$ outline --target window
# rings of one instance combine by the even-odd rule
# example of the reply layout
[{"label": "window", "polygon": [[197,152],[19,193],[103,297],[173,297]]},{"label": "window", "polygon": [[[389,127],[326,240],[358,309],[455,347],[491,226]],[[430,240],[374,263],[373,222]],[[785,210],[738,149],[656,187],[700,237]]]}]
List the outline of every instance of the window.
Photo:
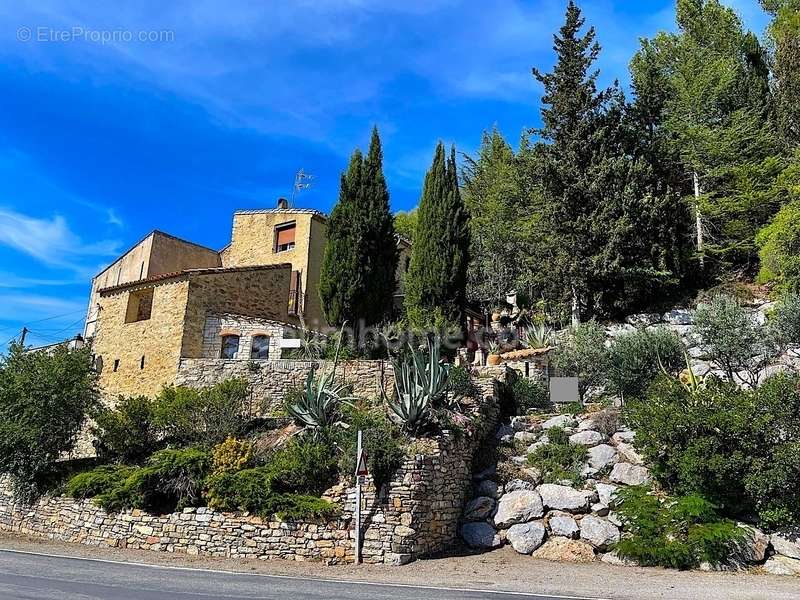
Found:
[{"label": "window", "polygon": [[115,359],[113,363],[113,372],[117,372],[120,364],[120,360],[119,359]]},{"label": "window", "polygon": [[222,339],[221,357],[224,359],[236,359],[239,349],[239,343],[240,339],[238,335],[224,335]]},{"label": "window", "polygon": [[265,335],[256,335],[252,338],[251,351],[251,359],[269,359],[269,354],[270,338]]},{"label": "window", "polygon": [[144,354],[141,358],[140,363],[140,370],[143,370],[145,366],[145,357]]},{"label": "window", "polygon": [[296,224],[292,222],[279,225],[275,227],[275,246],[274,250],[276,253],[291,250],[295,248],[295,240]]},{"label": "window", "polygon": [[128,303],[125,320],[126,324],[150,319],[152,311],[154,288],[145,289],[133,291],[129,293]]}]

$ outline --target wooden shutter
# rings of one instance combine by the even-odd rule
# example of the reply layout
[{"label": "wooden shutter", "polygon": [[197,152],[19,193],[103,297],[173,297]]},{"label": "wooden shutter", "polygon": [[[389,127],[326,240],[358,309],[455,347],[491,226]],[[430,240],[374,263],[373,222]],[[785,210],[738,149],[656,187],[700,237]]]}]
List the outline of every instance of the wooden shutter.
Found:
[{"label": "wooden shutter", "polygon": [[277,230],[277,243],[276,241],[278,247],[283,246],[289,244],[293,244],[295,241],[295,236],[296,228],[294,224],[286,226],[279,226]]},{"label": "wooden shutter", "polygon": [[291,275],[290,283],[288,313],[292,316],[297,316],[300,310],[300,301],[301,281],[300,277],[301,275],[300,271],[293,271]]}]

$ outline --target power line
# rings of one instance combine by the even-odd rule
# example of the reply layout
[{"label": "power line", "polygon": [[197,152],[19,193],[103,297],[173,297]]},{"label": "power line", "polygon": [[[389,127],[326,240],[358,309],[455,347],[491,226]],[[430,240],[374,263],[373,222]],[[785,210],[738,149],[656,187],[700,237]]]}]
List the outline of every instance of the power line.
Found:
[{"label": "power line", "polygon": [[79,312],[83,312],[86,310],[82,308],[66,313],[52,316],[32,321],[25,323],[27,325],[33,324],[54,319],[63,317],[70,316]]}]

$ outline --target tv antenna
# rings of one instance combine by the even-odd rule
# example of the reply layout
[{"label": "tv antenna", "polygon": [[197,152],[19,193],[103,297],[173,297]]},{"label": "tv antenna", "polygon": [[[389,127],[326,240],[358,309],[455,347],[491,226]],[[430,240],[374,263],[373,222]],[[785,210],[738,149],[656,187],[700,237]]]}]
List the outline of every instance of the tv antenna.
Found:
[{"label": "tv antenna", "polygon": [[311,181],[314,177],[313,175],[306,173],[302,168],[296,173],[291,196],[291,205],[294,206],[294,202],[298,193],[302,190],[310,188],[312,184]]}]

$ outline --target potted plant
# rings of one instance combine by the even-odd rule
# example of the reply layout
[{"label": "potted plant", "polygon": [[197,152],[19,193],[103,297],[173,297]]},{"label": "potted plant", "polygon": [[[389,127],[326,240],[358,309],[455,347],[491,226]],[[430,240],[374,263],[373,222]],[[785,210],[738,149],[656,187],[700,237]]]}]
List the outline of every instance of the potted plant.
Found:
[{"label": "potted plant", "polygon": [[495,366],[501,364],[500,350],[500,346],[494,342],[489,342],[489,354],[487,360],[487,364],[490,366]]}]

